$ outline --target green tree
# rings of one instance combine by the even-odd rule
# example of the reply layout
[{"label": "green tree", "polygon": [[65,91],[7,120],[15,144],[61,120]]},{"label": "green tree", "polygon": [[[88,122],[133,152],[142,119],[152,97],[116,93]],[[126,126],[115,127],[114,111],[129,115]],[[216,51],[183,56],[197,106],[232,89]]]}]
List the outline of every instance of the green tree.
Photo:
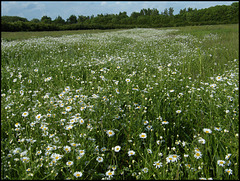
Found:
[{"label": "green tree", "polygon": [[118,15],[121,19],[126,18],[128,18],[127,13],[128,12],[123,11],[125,12],[119,12],[119,15]]},{"label": "green tree", "polygon": [[166,7],[163,12],[161,14],[165,16],[166,17],[169,15],[168,10]]},{"label": "green tree", "polygon": [[174,10],[173,7],[170,7],[168,10],[168,15],[171,17],[175,16],[173,14]]},{"label": "green tree", "polygon": [[229,17],[231,20],[231,22],[236,23],[240,22],[239,21],[239,2],[235,2],[233,3],[232,3],[228,12],[229,16]]},{"label": "green tree", "polygon": [[51,17],[45,16],[44,15],[41,19],[42,24],[43,23],[50,24],[52,23],[52,21]]},{"label": "green tree", "polygon": [[157,9],[144,8],[139,11],[141,12],[132,12],[130,17],[128,17],[126,12],[119,12],[119,14],[98,14],[95,18],[94,15],[88,17],[81,15],[78,16],[78,19],[75,15],[71,15],[66,21],[59,16],[52,21],[50,17],[44,16],[39,20],[35,18],[30,21],[29,22],[26,18],[22,18],[17,16],[1,16],[1,23],[2,31],[42,31],[44,30],[49,31],[53,30],[86,29],[96,29],[119,28],[148,27],[163,27],[178,26],[195,25],[214,24],[239,23],[239,2],[235,2],[228,6],[226,5],[216,5],[218,6],[198,10],[191,8],[187,8],[181,9],[177,15],[173,15],[174,11],[172,7],[163,9],[165,10],[160,15]]},{"label": "green tree", "polygon": [[130,17],[136,19],[138,18],[138,16],[142,15],[138,12],[132,12]]},{"label": "green tree", "polygon": [[90,19],[90,17],[88,15],[87,17],[82,15],[80,16],[78,16],[77,22],[80,23],[82,23]]},{"label": "green tree", "polygon": [[77,17],[75,15],[71,15],[67,20],[67,23],[72,24],[78,23],[77,22]]},{"label": "green tree", "polygon": [[23,22],[27,22],[29,21],[25,18],[20,17],[16,16],[1,16],[1,21],[11,22],[15,22],[19,21]]},{"label": "green tree", "polygon": [[159,15],[159,11],[157,9],[153,8],[151,14],[151,16],[158,16]]},{"label": "green tree", "polygon": [[34,18],[29,22],[35,23],[39,23],[41,21],[39,19],[35,18]]},{"label": "green tree", "polygon": [[147,25],[151,22],[149,22],[149,18],[146,16],[139,16],[137,19],[137,23],[141,25]]},{"label": "green tree", "polygon": [[61,25],[65,24],[65,20],[60,16],[59,16],[55,18],[53,22],[55,23],[53,24],[57,24]]}]

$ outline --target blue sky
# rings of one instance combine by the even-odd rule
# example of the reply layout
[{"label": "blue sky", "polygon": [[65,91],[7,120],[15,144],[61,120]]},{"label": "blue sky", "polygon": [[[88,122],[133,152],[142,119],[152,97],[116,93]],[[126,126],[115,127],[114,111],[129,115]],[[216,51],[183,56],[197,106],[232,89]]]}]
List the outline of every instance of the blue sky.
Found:
[{"label": "blue sky", "polygon": [[53,21],[59,14],[65,20],[71,16],[69,15],[79,15],[90,16],[92,15],[97,16],[97,14],[119,14],[119,12],[126,11],[128,16],[130,16],[132,12],[140,12],[141,9],[145,8],[145,9],[149,8],[151,9],[156,8],[160,13],[164,11],[165,8],[173,7],[174,11],[174,14],[178,14],[180,10],[188,7],[200,9],[207,8],[212,6],[221,5],[230,5],[234,2],[239,2],[237,1],[1,1],[1,16],[18,16],[26,18],[31,21],[34,18],[41,19],[42,16],[46,16],[51,17]]}]

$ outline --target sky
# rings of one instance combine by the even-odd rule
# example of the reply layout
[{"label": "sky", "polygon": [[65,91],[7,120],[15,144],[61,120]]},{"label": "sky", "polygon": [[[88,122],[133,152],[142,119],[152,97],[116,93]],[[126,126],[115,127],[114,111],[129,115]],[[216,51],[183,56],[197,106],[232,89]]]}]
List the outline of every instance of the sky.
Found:
[{"label": "sky", "polygon": [[79,16],[79,15],[88,16],[96,16],[99,14],[119,14],[119,12],[127,12],[127,15],[130,16],[132,12],[140,12],[142,8],[158,9],[159,13],[163,12],[165,8],[173,7],[174,11],[173,15],[179,14],[180,9],[182,9],[190,7],[194,9],[202,9],[218,5],[230,5],[234,2],[239,2],[237,1],[1,1],[1,16],[17,16],[27,18],[30,22],[34,17],[40,20],[42,16],[47,16],[54,20],[57,16],[61,16],[62,18],[66,20],[72,15]]}]

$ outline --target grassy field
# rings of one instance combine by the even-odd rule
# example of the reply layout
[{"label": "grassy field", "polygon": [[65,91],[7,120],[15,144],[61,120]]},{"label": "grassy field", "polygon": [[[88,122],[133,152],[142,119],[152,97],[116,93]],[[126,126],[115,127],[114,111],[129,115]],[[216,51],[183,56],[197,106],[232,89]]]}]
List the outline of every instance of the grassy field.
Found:
[{"label": "grassy field", "polygon": [[215,26],[187,27],[154,29],[135,29],[111,31],[101,31],[51,32],[32,33],[22,32],[10,34],[2,31],[1,50],[1,179],[5,180],[14,179],[38,179],[42,180],[73,179],[85,179],[146,180],[150,179],[157,180],[223,179],[235,180],[239,179],[239,34],[238,25],[217,25]]},{"label": "grassy field", "polygon": [[59,37],[65,35],[83,34],[90,33],[96,33],[107,32],[111,32],[118,31],[118,29],[113,29],[109,30],[75,30],[57,31],[48,31],[30,32],[1,32],[1,38],[5,40],[6,41],[20,40],[24,40],[32,38],[36,38],[49,36],[54,37]]}]

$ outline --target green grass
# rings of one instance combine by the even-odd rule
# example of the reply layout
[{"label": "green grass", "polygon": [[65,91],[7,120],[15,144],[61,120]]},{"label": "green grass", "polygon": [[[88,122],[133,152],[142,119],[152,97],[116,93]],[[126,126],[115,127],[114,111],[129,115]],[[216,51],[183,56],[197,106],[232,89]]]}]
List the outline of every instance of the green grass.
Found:
[{"label": "green grass", "polygon": [[[1,179],[44,179],[48,180],[63,179],[104,179],[109,178],[106,174],[113,173],[111,179],[125,180],[146,179],[164,180],[168,179],[185,180],[205,178],[238,180],[239,176],[238,170],[239,130],[238,123],[239,111],[238,91],[239,85],[239,40],[238,25],[219,25],[195,27],[152,29],[135,29],[97,33],[85,33],[66,36],[52,37],[46,32],[45,37],[21,39],[15,38],[16,42],[2,39],[1,58]],[[82,176],[77,178],[73,175],[78,172],[82,172]],[[221,160],[225,161],[224,168],[218,164]],[[232,174],[227,174],[226,169],[232,169]],[[66,145],[71,148],[70,152],[65,151]],[[68,161],[73,161],[72,165],[67,165]],[[160,168],[155,167],[158,160]],[[120,150],[115,150],[117,146],[121,146]],[[131,151],[136,152],[129,157]],[[28,114],[25,118],[23,112]],[[147,134],[141,138],[142,133]],[[231,154],[228,159],[226,154]],[[109,135],[109,131],[115,134]]]},{"label": "green grass", "polygon": [[30,32],[1,32],[1,38],[5,40],[6,41],[20,40],[24,40],[32,38],[36,38],[49,36],[54,37],[59,37],[65,35],[83,34],[86,33],[95,33],[108,32],[112,32],[117,31],[120,29],[106,30],[98,30],[92,29],[94,30],[75,30],[57,31],[48,31]]}]

